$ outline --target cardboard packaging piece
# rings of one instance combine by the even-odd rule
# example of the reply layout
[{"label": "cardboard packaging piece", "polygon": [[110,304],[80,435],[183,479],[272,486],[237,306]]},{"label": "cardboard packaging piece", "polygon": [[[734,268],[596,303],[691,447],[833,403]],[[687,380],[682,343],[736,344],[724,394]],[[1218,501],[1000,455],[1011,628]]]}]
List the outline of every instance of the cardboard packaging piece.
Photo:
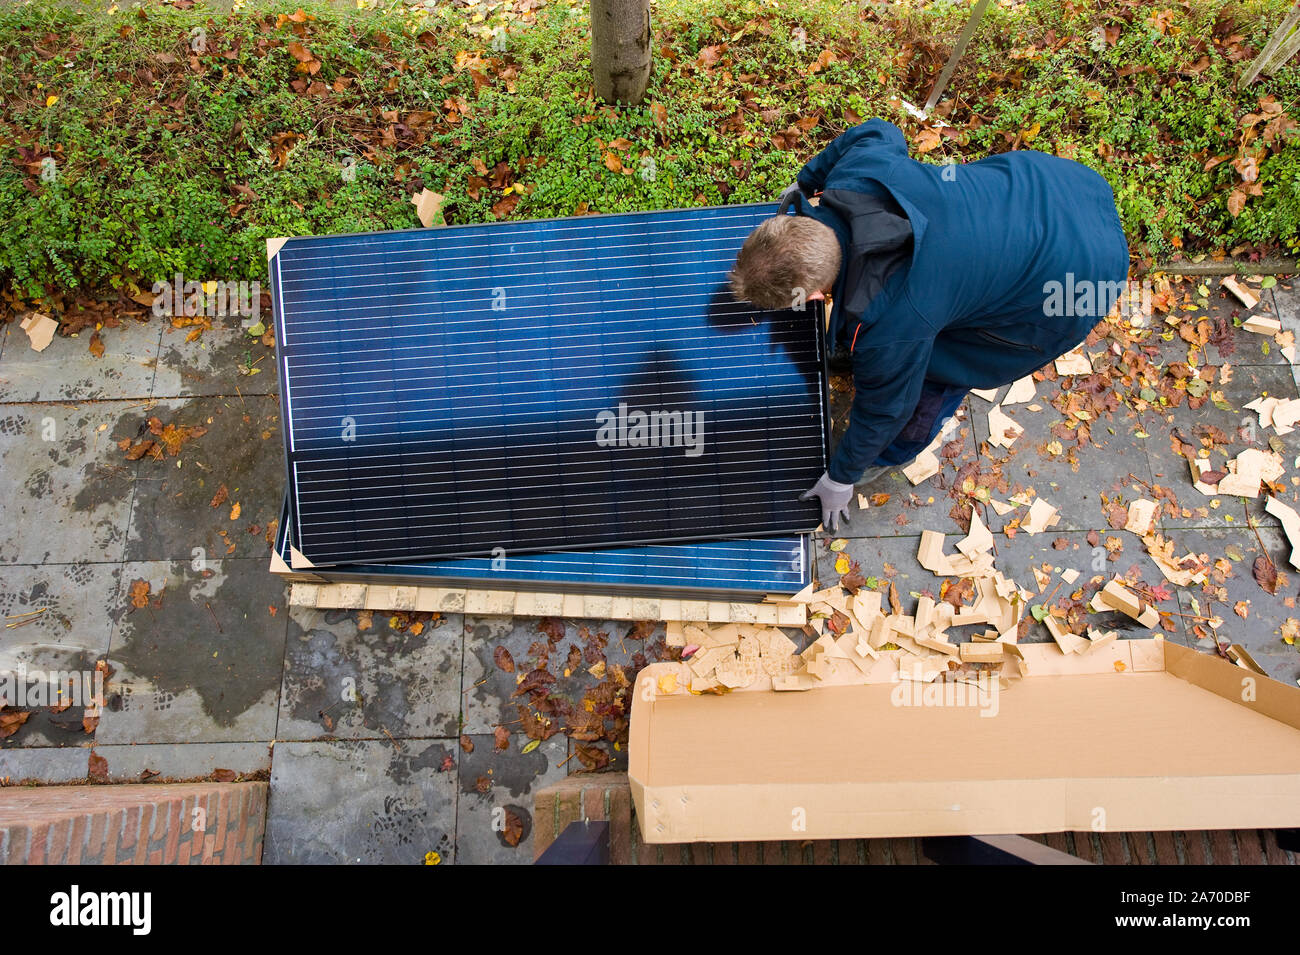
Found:
[{"label": "cardboard packaging piece", "polygon": [[1067,657],[1053,644],[1021,645],[1030,675],[1003,691],[987,687],[979,705],[924,705],[921,695],[930,685],[881,679],[864,685],[827,686],[792,695],[751,688],[717,696],[661,691],[679,663],[656,663],[639,674],[630,726],[629,778],[644,841],[654,843],[1088,831],[1102,810],[1104,828],[1112,831],[1292,827],[1300,825],[1300,690],[1215,657],[1157,639],[1117,640],[1102,650]]}]

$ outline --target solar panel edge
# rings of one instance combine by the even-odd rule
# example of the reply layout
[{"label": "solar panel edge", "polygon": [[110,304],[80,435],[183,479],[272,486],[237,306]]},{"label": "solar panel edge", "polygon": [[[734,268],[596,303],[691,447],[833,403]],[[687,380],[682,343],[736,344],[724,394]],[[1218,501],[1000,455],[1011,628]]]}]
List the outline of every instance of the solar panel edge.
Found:
[{"label": "solar panel edge", "polygon": [[[297,512],[294,501],[296,484],[293,480],[293,462],[292,403],[291,384],[287,367],[288,356],[286,323],[283,316],[280,280],[280,256],[284,247],[291,239],[280,241],[275,253],[269,257],[268,270],[272,294],[272,314],[277,345],[276,366],[280,400],[280,419],[286,488],[280,533],[286,533],[289,526],[288,513],[296,520]],[[288,553],[282,553],[282,557],[289,563]]]},{"label": "solar panel edge", "polygon": [[[532,592],[542,592],[656,595],[686,599],[748,600],[761,599],[768,595],[794,595],[812,581],[811,547],[807,535],[798,535],[800,554],[799,577],[786,585],[771,579],[763,585],[722,589],[711,587],[692,587],[620,582],[541,580],[534,578],[500,576],[491,578],[464,576],[455,577],[426,574],[381,573],[367,568],[385,566],[381,564],[342,565],[335,567],[314,567],[307,573],[334,583],[370,583],[384,585],[446,586]],[[274,549],[286,564],[290,564],[290,549],[293,545],[293,522],[287,494],[282,503],[280,526],[277,531]],[[401,564],[388,565],[396,570]]]},{"label": "solar panel edge", "polygon": [[[694,213],[706,209],[749,210],[770,209],[774,215],[779,205],[774,202],[742,203],[723,206],[684,207],[662,210],[634,210],[532,219],[510,219],[491,222],[450,224],[436,227],[439,232],[453,232],[466,229],[503,229],[522,224],[548,222],[581,222],[622,217],[665,215]],[[419,226],[402,229],[384,230],[380,232],[363,232],[331,233],[327,235],[282,237],[276,240],[281,243],[276,252],[276,258],[290,243],[297,243],[382,235],[427,234],[430,230],[425,227]]]}]

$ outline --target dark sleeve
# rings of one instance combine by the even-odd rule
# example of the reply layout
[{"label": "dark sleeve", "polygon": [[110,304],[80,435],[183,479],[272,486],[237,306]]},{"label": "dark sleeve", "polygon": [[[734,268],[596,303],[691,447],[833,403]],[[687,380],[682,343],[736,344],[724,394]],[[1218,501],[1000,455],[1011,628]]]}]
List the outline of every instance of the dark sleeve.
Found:
[{"label": "dark sleeve", "polygon": [[918,340],[893,342],[876,346],[858,341],[853,352],[855,394],[849,427],[834,452],[828,471],[831,478],[840,483],[856,483],[866,468],[873,465],[880,453],[894,441],[910,419],[919,401],[933,348],[933,337]]},{"label": "dark sleeve", "polygon": [[805,165],[798,175],[798,184],[809,194],[822,191],[832,169],[848,152],[866,149],[881,149],[899,151],[906,155],[906,142],[900,130],[892,124],[880,119],[872,119],[844,132]]}]

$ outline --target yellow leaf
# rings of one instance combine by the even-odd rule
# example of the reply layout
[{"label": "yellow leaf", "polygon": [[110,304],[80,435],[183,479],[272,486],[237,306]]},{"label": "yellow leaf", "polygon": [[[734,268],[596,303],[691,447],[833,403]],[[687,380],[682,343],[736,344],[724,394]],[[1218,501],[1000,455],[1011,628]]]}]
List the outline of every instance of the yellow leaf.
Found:
[{"label": "yellow leaf", "polygon": [[677,676],[673,673],[668,673],[659,677],[657,684],[659,692],[666,695],[675,693],[677,689]]},{"label": "yellow leaf", "polygon": [[521,753],[526,754],[537,748],[540,743],[540,740],[534,739],[521,748]]},{"label": "yellow leaf", "polygon": [[47,97],[46,104],[47,108],[51,107],[57,103],[59,99],[59,95],[51,95]]},{"label": "yellow leaf", "polygon": [[239,502],[235,502],[232,507],[230,513],[230,520],[234,521],[240,517],[241,511],[241,506]]},{"label": "yellow leaf", "polygon": [[847,555],[841,554],[837,559],[835,563],[835,569],[838,574],[844,574],[848,572],[850,568],[850,561]]},{"label": "yellow leaf", "polygon": [[1041,123],[1034,123],[1032,126],[1021,131],[1022,137],[1025,142],[1032,142],[1041,130]]}]

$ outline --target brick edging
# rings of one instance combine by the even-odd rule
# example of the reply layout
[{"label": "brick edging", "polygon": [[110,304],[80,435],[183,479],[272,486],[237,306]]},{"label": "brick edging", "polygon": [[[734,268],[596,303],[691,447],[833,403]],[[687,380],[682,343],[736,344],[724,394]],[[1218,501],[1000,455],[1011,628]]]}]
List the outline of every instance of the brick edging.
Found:
[{"label": "brick edging", "polygon": [[265,831],[267,787],[266,781],[230,783],[83,785],[0,789],[0,864],[260,864]]}]

